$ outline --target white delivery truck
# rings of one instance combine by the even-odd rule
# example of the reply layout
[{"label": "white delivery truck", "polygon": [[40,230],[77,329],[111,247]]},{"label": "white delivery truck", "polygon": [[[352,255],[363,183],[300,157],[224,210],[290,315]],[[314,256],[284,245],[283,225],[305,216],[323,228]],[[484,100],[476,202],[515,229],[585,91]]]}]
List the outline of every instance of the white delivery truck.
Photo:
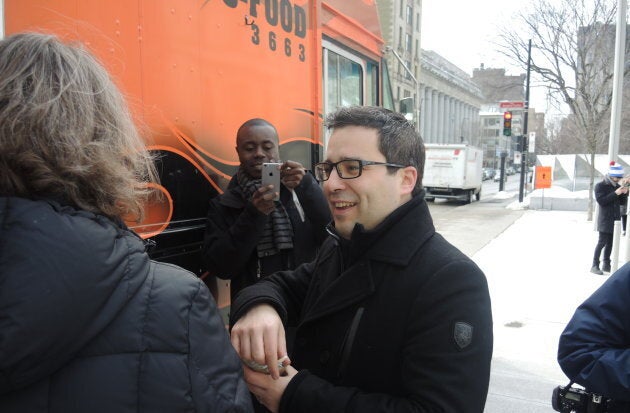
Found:
[{"label": "white delivery truck", "polygon": [[426,193],[425,197],[428,201],[432,201],[436,198],[457,199],[471,204],[475,196],[478,201],[481,195],[482,181],[482,161],[483,153],[481,149],[465,144],[425,144],[426,152],[426,159],[424,171],[423,183]]}]

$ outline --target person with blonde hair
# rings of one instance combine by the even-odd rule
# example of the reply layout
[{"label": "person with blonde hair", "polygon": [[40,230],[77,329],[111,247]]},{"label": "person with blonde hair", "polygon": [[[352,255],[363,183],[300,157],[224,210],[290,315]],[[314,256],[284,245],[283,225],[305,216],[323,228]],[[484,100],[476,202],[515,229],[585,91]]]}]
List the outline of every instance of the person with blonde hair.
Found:
[{"label": "person with blonde hair", "polygon": [[250,412],[252,407],[239,360],[232,347],[213,300],[203,282],[189,272],[172,265],[154,262],[148,257],[143,240],[124,224],[124,220],[142,220],[144,203],[151,194],[148,183],[158,181],[152,159],[136,129],[124,99],[101,64],[81,46],[65,44],[50,34],[22,33],[0,40],[0,412],[163,412],[186,411],[213,412]]}]

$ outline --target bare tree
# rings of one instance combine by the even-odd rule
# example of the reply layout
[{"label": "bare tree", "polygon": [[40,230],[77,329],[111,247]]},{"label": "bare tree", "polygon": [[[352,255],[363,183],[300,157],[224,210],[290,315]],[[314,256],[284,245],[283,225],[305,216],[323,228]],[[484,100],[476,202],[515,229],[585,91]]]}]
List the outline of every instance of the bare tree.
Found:
[{"label": "bare tree", "polygon": [[532,40],[531,67],[532,73],[548,86],[551,97],[557,104],[561,102],[567,105],[571,111],[572,136],[582,148],[580,152],[590,154],[591,173],[590,177],[588,219],[592,220],[593,208],[593,191],[595,172],[594,161],[597,150],[603,148],[607,140],[610,121],[610,108],[612,100],[612,85],[614,62],[616,0],[535,0],[524,10],[516,15],[517,24],[501,30],[499,36],[499,51],[521,67],[526,68],[528,63],[528,40]]}]

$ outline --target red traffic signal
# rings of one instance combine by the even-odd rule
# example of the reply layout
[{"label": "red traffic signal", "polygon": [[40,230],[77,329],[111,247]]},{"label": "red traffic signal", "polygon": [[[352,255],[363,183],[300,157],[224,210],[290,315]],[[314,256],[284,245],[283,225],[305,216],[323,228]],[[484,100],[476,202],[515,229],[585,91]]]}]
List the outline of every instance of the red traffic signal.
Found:
[{"label": "red traffic signal", "polygon": [[511,136],[511,130],[512,112],[510,111],[505,111],[503,115],[503,135],[507,136]]}]

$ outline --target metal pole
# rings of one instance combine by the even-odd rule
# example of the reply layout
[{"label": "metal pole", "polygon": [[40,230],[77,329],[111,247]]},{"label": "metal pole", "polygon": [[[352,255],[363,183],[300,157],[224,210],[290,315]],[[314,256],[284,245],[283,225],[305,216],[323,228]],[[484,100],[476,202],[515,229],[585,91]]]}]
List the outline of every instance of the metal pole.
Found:
[{"label": "metal pole", "polygon": [[625,54],[626,26],[626,18],[627,0],[618,0],[615,51],[615,64],[613,86],[613,92],[611,114],[611,119],[609,141],[609,161],[615,161],[617,158],[619,144],[620,130],[623,85]]},{"label": "metal pole", "polygon": [[621,220],[614,220],[613,237],[613,243],[611,257],[611,273],[614,273],[619,267],[619,247],[621,231]]},{"label": "metal pole", "polygon": [[523,203],[523,196],[525,180],[525,175],[528,170],[528,146],[527,142],[528,138],[528,119],[529,99],[530,83],[531,61],[531,46],[532,42],[530,38],[528,42],[528,56],[527,71],[524,110],[524,120],[522,140],[522,150],[521,169],[519,191],[519,203]]},{"label": "metal pole", "polygon": [[403,60],[397,53],[394,49],[388,46],[386,49],[392,52],[392,53],[412,79],[415,85],[417,100],[415,105],[416,111],[416,127],[418,132],[420,132],[420,93],[419,82],[414,75],[412,71],[408,68]]},{"label": "metal pole", "polygon": [[0,39],[1,41],[4,37],[4,0],[0,0]]}]

